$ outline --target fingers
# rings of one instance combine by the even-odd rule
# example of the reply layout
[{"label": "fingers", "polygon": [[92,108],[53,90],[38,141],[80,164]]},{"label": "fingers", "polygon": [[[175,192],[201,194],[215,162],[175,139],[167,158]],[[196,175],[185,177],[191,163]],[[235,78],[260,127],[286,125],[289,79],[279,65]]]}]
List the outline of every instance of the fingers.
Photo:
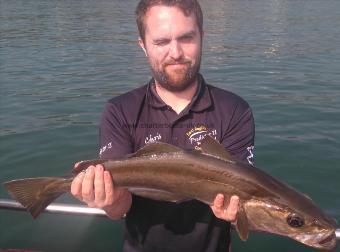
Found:
[{"label": "fingers", "polygon": [[95,167],[91,166],[86,170],[82,185],[82,193],[83,201],[87,203],[89,206],[93,206],[92,202],[93,202],[95,198],[94,193],[94,187],[95,171]]},{"label": "fingers", "polygon": [[101,204],[100,203],[105,201],[106,196],[105,192],[104,179],[104,168],[101,166],[99,165],[95,167],[94,182],[94,187],[91,187],[95,189],[94,192],[94,200],[96,204],[97,205]]},{"label": "fingers", "polygon": [[111,176],[108,171],[104,171],[104,167],[101,165],[94,166],[89,166],[84,172],[80,172],[74,179],[71,185],[71,192],[73,196],[80,200],[84,202],[91,207],[97,207],[102,208],[108,205],[113,204],[114,194],[114,188]]},{"label": "fingers", "polygon": [[218,194],[215,199],[211,208],[216,217],[227,221],[232,222],[236,221],[237,214],[239,206],[239,197],[234,195],[230,198],[230,202],[226,207],[224,204],[224,197],[222,194]]},{"label": "fingers", "polygon": [[228,216],[231,222],[236,221],[236,218],[239,207],[239,197],[234,195],[234,196],[231,197],[230,202],[227,208],[226,212],[228,213]]},{"label": "fingers", "polygon": [[114,201],[114,188],[113,181],[111,175],[108,171],[104,171],[104,189],[106,194],[105,201],[106,205],[112,205]]},{"label": "fingers", "polygon": [[79,200],[81,201],[83,200],[82,195],[82,183],[85,176],[85,174],[84,172],[80,172],[73,180],[71,186],[71,194]]},{"label": "fingers", "polygon": [[214,205],[218,210],[222,210],[224,203],[224,198],[223,194],[218,194],[215,199],[214,201]]}]

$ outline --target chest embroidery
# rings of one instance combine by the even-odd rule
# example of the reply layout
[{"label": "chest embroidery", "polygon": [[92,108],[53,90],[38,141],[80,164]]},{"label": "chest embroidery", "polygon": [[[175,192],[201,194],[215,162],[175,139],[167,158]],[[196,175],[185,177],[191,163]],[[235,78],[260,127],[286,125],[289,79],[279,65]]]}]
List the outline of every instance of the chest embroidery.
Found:
[{"label": "chest embroidery", "polygon": [[146,137],[144,141],[145,144],[152,143],[158,141],[160,141],[162,139],[162,135],[161,137],[160,133],[157,132],[155,135],[149,134],[150,135]]},{"label": "chest embroidery", "polygon": [[196,148],[200,145],[200,143],[204,138],[206,135],[210,135],[212,137],[216,139],[217,135],[217,130],[215,129],[211,129],[207,127],[204,125],[193,126],[190,130],[189,129],[186,133],[187,136],[190,143]]}]

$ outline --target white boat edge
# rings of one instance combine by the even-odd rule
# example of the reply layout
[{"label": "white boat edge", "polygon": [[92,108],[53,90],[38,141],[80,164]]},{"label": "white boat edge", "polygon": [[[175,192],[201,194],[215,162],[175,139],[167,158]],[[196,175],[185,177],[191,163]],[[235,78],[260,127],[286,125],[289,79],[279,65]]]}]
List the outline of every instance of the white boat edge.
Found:
[{"label": "white boat edge", "polygon": [[[106,216],[105,211],[101,209],[95,208],[91,208],[84,205],[69,204],[59,203],[51,203],[44,211],[44,212],[53,213],[65,214],[74,215],[95,216]],[[19,210],[25,211],[25,209],[19,202],[12,200],[4,199],[0,199],[0,208],[4,209]]]},{"label": "white boat edge", "polygon": [[[84,205],[69,204],[59,203],[51,203],[45,210],[45,212],[53,213],[66,214],[72,215],[87,216],[98,216],[102,217],[106,216],[105,211],[101,209],[95,208],[91,208]],[[18,210],[25,211],[25,209],[21,204],[16,201],[7,199],[0,199],[0,209],[5,209]],[[336,229],[336,232],[335,232],[337,240],[340,240],[340,229]]]}]

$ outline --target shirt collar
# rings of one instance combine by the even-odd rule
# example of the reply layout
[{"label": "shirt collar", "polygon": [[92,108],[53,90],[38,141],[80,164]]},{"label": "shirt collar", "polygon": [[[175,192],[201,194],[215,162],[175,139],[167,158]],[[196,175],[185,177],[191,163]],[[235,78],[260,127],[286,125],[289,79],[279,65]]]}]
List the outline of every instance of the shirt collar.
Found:
[{"label": "shirt collar", "polygon": [[[195,94],[192,100],[188,106],[188,110],[189,109],[195,112],[199,112],[204,110],[208,108],[212,105],[211,97],[210,94],[209,89],[202,75],[198,73],[198,89]],[[149,81],[147,91],[147,98],[148,104],[155,108],[166,108],[167,104],[160,98],[156,91],[155,86],[155,82],[153,78]]]}]

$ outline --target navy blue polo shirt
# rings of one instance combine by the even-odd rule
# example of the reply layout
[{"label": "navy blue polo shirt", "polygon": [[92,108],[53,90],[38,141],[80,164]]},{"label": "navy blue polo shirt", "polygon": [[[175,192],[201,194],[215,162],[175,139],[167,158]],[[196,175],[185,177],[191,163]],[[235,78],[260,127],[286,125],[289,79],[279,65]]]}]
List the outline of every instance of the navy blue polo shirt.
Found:
[{"label": "navy blue polo shirt", "polygon": [[[216,139],[237,159],[252,163],[255,130],[252,112],[248,104],[240,97],[228,91],[207,84],[200,74],[198,80],[198,88],[190,104],[179,114],[161,100],[156,91],[153,79],[146,85],[114,98],[107,102],[102,117],[100,127],[100,158],[106,159],[122,157],[137,150],[147,144],[156,141],[169,143],[188,150],[197,148],[204,136],[209,135]],[[230,240],[230,223],[215,218],[209,206],[195,200],[184,202],[179,204],[152,200],[133,195],[132,206],[126,217],[124,251],[214,251],[228,251]]]}]

